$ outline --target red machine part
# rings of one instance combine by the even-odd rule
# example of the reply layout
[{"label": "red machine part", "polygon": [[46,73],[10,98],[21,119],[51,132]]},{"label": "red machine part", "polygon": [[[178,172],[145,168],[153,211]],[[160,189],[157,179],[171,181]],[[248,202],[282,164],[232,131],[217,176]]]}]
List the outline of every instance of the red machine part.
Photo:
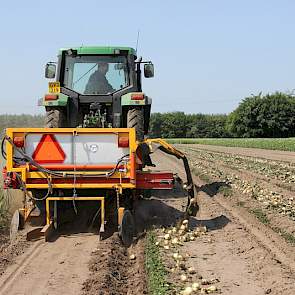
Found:
[{"label": "red machine part", "polygon": [[18,136],[13,138],[13,143],[14,143],[16,147],[20,148],[24,147],[24,144],[25,140],[23,136]]},{"label": "red machine part", "polygon": [[3,188],[6,189],[13,188],[11,189],[16,189],[20,188],[18,179],[15,172],[7,172],[7,170],[5,166],[2,171],[3,177]]},{"label": "red machine part", "polygon": [[174,181],[174,177],[172,172],[137,172],[136,179],[136,188],[141,189],[173,189]]},{"label": "red machine part", "polygon": [[[174,181],[174,176],[172,172],[145,172],[137,171],[136,176],[136,189],[173,189]],[[75,182],[78,184],[101,183],[129,183],[131,179],[125,178],[120,179],[118,178],[112,178],[106,179],[108,178],[84,177],[78,177]],[[68,184],[74,181],[70,178],[52,178],[52,184]],[[48,180],[44,179],[28,179],[27,182],[29,184],[46,184]]]}]

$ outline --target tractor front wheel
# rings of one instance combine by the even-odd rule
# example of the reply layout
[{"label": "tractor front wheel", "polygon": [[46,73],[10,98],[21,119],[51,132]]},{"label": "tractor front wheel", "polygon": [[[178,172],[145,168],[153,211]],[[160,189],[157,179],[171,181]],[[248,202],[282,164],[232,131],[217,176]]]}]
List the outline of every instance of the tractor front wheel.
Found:
[{"label": "tractor front wheel", "polygon": [[59,128],[66,127],[66,116],[63,110],[59,108],[46,108],[46,114],[45,123],[45,127],[50,128]]}]

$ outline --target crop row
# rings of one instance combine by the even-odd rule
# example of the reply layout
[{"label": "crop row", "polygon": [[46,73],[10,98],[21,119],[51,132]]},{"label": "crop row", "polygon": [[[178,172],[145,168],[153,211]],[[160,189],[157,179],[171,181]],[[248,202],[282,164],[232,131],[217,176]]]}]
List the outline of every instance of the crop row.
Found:
[{"label": "crop row", "polygon": [[2,189],[0,187],[0,229],[4,228],[7,224],[8,206],[8,199],[6,198],[4,193]]},{"label": "crop row", "polygon": [[259,174],[268,179],[274,179],[287,184],[295,184],[295,165],[290,163],[269,160],[265,159],[248,157],[246,156],[234,155],[223,153],[206,151],[188,147],[183,150],[192,153],[196,156],[201,159],[205,159],[209,160],[213,162],[219,161],[229,167],[236,169],[248,171],[252,171]]},{"label": "crop row", "polygon": [[285,195],[267,188],[261,183],[257,180],[250,180],[242,178],[239,174],[233,171],[229,173],[222,170],[219,164],[214,165],[214,163],[210,161],[208,162],[191,155],[192,163],[191,163],[193,168],[198,175],[209,180],[219,181],[224,182],[230,185],[233,189],[258,201],[266,208],[275,210],[275,211],[280,213],[280,214],[288,216],[290,219],[295,221],[295,202],[294,197],[290,195],[288,196]]},{"label": "crop row", "polygon": [[236,147],[255,148],[276,150],[289,151],[295,151],[295,138],[176,138],[174,139],[167,139],[168,142],[175,144],[197,144],[212,145],[232,147]]}]

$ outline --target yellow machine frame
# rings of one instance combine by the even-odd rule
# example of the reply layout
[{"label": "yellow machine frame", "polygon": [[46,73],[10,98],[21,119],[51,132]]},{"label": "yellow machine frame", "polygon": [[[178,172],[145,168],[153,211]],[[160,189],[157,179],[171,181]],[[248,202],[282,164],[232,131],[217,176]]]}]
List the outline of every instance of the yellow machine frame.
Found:
[{"label": "yellow machine frame", "polygon": [[[118,224],[121,224],[124,213],[124,207],[119,207],[119,199],[123,194],[123,189],[136,189],[137,149],[141,144],[145,144],[149,146],[151,153],[153,150],[152,145],[155,144],[157,148],[182,160],[187,174],[187,189],[189,197],[186,212],[187,213],[194,203],[192,199],[194,196],[194,187],[191,174],[186,156],[164,140],[160,139],[147,139],[142,142],[137,142],[135,128],[8,128],[6,131],[6,153],[7,157],[6,166],[7,172],[15,172],[20,174],[24,187],[25,194],[32,189],[92,189],[112,189],[116,191],[117,197]],[[126,165],[126,171],[116,171],[109,176],[107,174],[109,170],[104,171],[106,168],[101,167],[91,171],[84,170],[82,171],[65,170],[71,168],[62,167],[63,169],[58,171],[64,177],[40,171],[32,171],[31,167],[29,163],[19,167],[14,167],[14,148],[17,148],[13,140],[16,136],[24,139],[28,133],[43,134],[60,134],[64,133],[76,135],[81,134],[108,134],[112,133],[119,134],[128,134],[129,138],[129,161]],[[44,235],[46,241],[50,235],[50,233],[57,224],[57,206],[54,207],[54,217],[50,216],[50,202],[65,201],[96,201],[100,202],[100,208],[101,224],[99,232],[103,234],[105,223],[105,197],[99,196],[77,196],[74,192],[72,197],[67,197],[48,196],[45,201],[46,225],[42,230],[38,232],[34,230],[28,233],[28,236],[34,237],[39,234]],[[105,175],[104,181],[98,182],[94,182],[88,183],[87,181],[78,183],[61,182],[59,183],[53,182],[57,178],[61,179],[71,174],[74,180],[77,173],[83,181],[83,176],[94,174],[96,176],[101,175]],[[20,211],[23,215],[25,220],[27,220],[32,209],[25,206]],[[47,179],[49,183],[33,183],[32,179]],[[33,160],[31,163],[34,166]],[[122,179],[129,179],[126,181]]]},{"label": "yellow machine frame", "polygon": [[[14,137],[25,137],[27,133],[46,134],[53,134],[72,133],[73,135],[84,134],[104,134],[116,133],[115,134],[129,133],[129,152],[135,159],[136,155],[136,151],[138,144],[136,140],[135,129],[133,128],[6,128],[6,136],[13,140]],[[36,188],[40,189],[44,189],[48,188],[48,184],[31,184],[27,183],[27,179],[30,178],[44,179],[48,178],[44,172],[31,172],[28,164],[22,167],[13,167],[13,145],[7,141],[6,144],[6,152],[7,156],[6,167],[8,172],[17,172],[21,174],[22,181],[26,184],[26,189],[32,189]],[[133,181],[126,183],[121,182],[119,183],[76,183],[74,187],[78,189],[95,188],[104,188],[109,189],[117,187],[127,188],[131,189],[136,187],[135,183],[136,173],[133,171]],[[131,170],[136,168],[129,165],[127,173],[115,172],[113,176],[110,177],[110,179],[114,178],[121,179],[125,177],[129,178],[132,174]],[[73,188],[73,183],[63,183],[61,184],[52,184],[52,188],[69,189]],[[77,172],[71,171],[65,171],[61,172],[66,176],[68,174],[75,174],[86,175],[94,172],[82,171]],[[104,171],[95,171],[96,174],[104,174]]]}]

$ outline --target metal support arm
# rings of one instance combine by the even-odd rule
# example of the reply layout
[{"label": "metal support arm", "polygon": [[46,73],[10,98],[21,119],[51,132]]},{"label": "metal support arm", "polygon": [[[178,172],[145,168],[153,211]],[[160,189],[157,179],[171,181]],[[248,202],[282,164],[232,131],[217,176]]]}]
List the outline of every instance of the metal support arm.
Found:
[{"label": "metal support arm", "polygon": [[188,194],[188,201],[186,211],[189,215],[193,215],[195,216],[198,210],[198,206],[195,199],[194,185],[192,177],[192,174],[189,165],[188,160],[184,153],[177,149],[173,146],[165,141],[165,140],[158,138],[155,139],[147,139],[146,138],[145,143],[151,146],[151,144],[157,144],[158,146],[157,148],[163,152],[167,154],[172,155],[179,159],[182,159],[186,175],[187,181],[185,189],[187,190]]}]

